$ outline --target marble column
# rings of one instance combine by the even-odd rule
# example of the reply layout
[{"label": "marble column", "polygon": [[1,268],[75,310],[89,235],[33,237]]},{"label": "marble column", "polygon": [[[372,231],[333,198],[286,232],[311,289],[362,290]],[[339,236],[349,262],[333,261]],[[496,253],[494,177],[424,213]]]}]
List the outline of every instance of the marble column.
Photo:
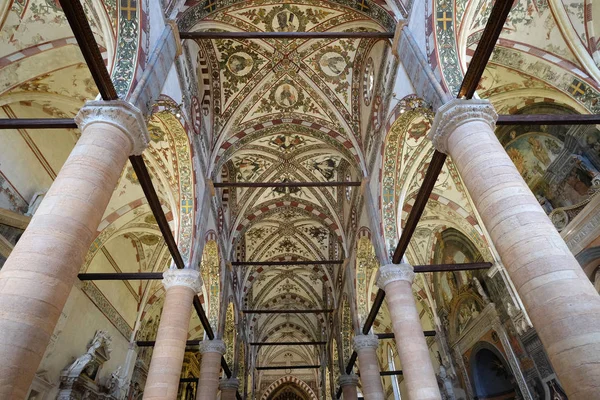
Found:
[{"label": "marble column", "polygon": [[139,110],[125,101],[89,101],[75,117],[82,134],[25,231],[0,272],[0,372],[0,399],[24,399],[90,246],[95,238],[101,219],[128,158],[132,154],[141,154],[148,144],[148,135],[145,122]]},{"label": "marble column", "polygon": [[449,155],[459,171],[466,187],[519,294],[569,399],[574,400],[596,398],[600,390],[600,297],[558,233],[493,132],[497,115],[490,103],[483,100],[453,100],[439,109],[429,135],[437,149]]},{"label": "marble column", "polygon": [[203,340],[198,347],[202,355],[201,361],[199,381],[198,380],[196,400],[213,400],[217,398],[217,394],[219,387],[219,379],[221,367],[221,358],[226,350],[223,340]]},{"label": "marble column", "polygon": [[239,387],[239,380],[236,378],[231,378],[229,379],[222,379],[219,385],[221,392],[221,400],[236,400],[236,393]]},{"label": "marble column", "polygon": [[166,293],[159,326],[153,351],[143,396],[144,400],[158,399],[165,400],[176,400],[179,389],[180,379],[192,311],[193,297],[203,289],[199,271],[194,269],[177,269],[173,266],[163,274],[163,283]]},{"label": "marble column", "polygon": [[362,392],[366,400],[385,400],[382,382],[380,374],[380,369],[376,351],[379,345],[379,341],[376,335],[356,335],[354,338],[354,348],[358,355],[360,378],[362,385]]},{"label": "marble column", "polygon": [[354,374],[346,375],[346,374],[340,376],[339,380],[339,384],[342,389],[342,400],[357,400],[358,397],[357,394],[358,377]]},{"label": "marble column", "polygon": [[389,264],[381,267],[379,271],[378,286],[386,292],[385,300],[389,309],[395,337],[395,341],[401,364],[409,399],[414,400],[440,400],[441,396],[425,338],[413,294],[412,285],[414,278],[414,271],[411,264]]}]

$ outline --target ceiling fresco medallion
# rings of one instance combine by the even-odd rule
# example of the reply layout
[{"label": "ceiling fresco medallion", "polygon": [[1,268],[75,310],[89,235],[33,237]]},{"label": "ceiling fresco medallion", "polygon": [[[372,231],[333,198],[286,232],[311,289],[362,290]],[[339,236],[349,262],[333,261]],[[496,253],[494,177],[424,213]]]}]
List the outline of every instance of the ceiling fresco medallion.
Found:
[{"label": "ceiling fresco medallion", "polygon": [[251,72],[254,65],[254,61],[248,53],[244,52],[237,52],[230,55],[227,61],[227,67],[230,72],[236,76],[241,77],[246,75]]},{"label": "ceiling fresco medallion", "polygon": [[327,75],[331,77],[336,77],[343,73],[347,65],[345,58],[340,54],[336,52],[328,52],[323,54],[319,60],[319,65],[321,70]]},{"label": "ceiling fresco medallion", "polygon": [[295,14],[288,10],[284,10],[276,13],[271,22],[272,30],[276,32],[295,32],[299,30],[300,24],[300,20]]},{"label": "ceiling fresco medallion", "polygon": [[285,108],[289,108],[294,106],[298,101],[299,96],[298,91],[294,86],[288,83],[283,83],[275,89],[275,100],[279,106]]}]

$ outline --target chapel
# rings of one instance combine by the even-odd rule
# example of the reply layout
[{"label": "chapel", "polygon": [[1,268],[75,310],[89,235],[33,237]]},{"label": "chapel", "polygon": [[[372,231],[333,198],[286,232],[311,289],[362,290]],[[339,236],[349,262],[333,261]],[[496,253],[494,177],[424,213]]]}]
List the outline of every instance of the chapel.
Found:
[{"label": "chapel", "polygon": [[0,400],[600,400],[600,2],[589,0],[0,0]]}]

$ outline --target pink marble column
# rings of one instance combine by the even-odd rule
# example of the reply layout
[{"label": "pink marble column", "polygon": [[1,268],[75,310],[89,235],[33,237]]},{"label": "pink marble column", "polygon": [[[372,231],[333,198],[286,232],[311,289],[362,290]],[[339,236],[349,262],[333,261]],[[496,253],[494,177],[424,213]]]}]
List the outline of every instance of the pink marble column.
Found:
[{"label": "pink marble column", "polygon": [[202,288],[202,283],[199,271],[192,269],[177,269],[173,267],[163,273],[163,283],[166,293],[159,326],[143,396],[143,400],[176,400],[180,383],[180,379],[192,310],[193,298]]},{"label": "pink marble column", "polygon": [[558,376],[570,400],[577,400],[597,398],[600,391],[600,297],[543,210],[494,134],[495,122],[497,115],[490,103],[483,100],[453,100],[440,108],[429,134],[438,150],[450,155],[462,178],[501,258],[520,296]]},{"label": "pink marble column", "polygon": [[414,277],[413,267],[408,264],[390,264],[381,267],[379,271],[378,286],[385,291],[386,295],[385,299],[390,313],[395,337],[395,341],[401,363],[404,380],[407,388],[409,400],[440,400],[441,396],[425,338],[413,295],[412,284]]},{"label": "pink marble column", "polygon": [[40,205],[29,225],[0,272],[0,398],[4,400],[25,398],[65,303],[89,248],[96,236],[97,229],[129,155],[140,154],[148,144],[148,135],[143,117],[135,107],[125,101],[94,101],[86,104],[75,118],[82,133],[78,141]]},{"label": "pink marble column", "polygon": [[198,380],[196,400],[214,400],[217,398],[217,394],[219,387],[219,379],[221,368],[221,358],[226,350],[223,340],[203,340],[198,347],[202,355],[201,361],[199,381]]},{"label": "pink marble column", "polygon": [[228,379],[222,379],[219,385],[221,392],[221,400],[236,400],[236,394],[239,387],[239,380],[236,378],[232,378]]},{"label": "pink marble column", "polygon": [[360,378],[362,385],[362,392],[366,400],[385,400],[382,382],[380,374],[380,369],[376,351],[378,347],[379,341],[376,335],[358,335],[354,337],[354,348],[358,355]]},{"label": "pink marble column", "polygon": [[349,375],[341,375],[339,379],[339,384],[342,389],[342,400],[357,400],[358,397],[357,394],[358,377],[353,374]]}]

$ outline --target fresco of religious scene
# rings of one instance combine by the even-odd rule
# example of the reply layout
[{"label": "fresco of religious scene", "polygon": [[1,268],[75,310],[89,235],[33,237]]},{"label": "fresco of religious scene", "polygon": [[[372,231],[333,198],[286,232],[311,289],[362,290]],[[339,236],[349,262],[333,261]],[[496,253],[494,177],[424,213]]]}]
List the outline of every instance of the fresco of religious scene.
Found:
[{"label": "fresco of religious scene", "polygon": [[[600,190],[600,131],[592,126],[556,126],[537,125],[533,126],[524,126],[500,127],[496,133],[511,159],[547,214],[551,213],[558,208],[579,206],[589,200],[591,196]],[[542,105],[528,111],[533,113],[562,114],[568,110],[558,110],[548,105]]]},{"label": "fresco of religious scene", "polygon": [[233,160],[233,164],[235,168],[237,181],[249,181],[257,177],[265,171],[268,167],[266,161],[260,157],[247,155]]},{"label": "fresco of religious scene", "polygon": [[322,176],[325,180],[329,181],[333,180],[336,176],[337,168],[341,158],[327,155],[325,156],[318,157],[311,160],[309,169],[311,169],[314,174],[318,176]]},{"label": "fresco of religious scene", "polygon": [[[453,228],[449,228],[443,231],[434,233],[436,239],[433,264],[453,264],[477,262],[484,260],[480,253],[474,245],[464,234]],[[470,271],[450,272],[442,272],[434,275],[434,285],[435,295],[438,306],[449,310],[452,300],[459,292],[462,287],[470,282],[474,274]],[[466,321],[464,325],[468,323],[466,315],[461,318]],[[475,307],[474,311],[481,311]]]}]

